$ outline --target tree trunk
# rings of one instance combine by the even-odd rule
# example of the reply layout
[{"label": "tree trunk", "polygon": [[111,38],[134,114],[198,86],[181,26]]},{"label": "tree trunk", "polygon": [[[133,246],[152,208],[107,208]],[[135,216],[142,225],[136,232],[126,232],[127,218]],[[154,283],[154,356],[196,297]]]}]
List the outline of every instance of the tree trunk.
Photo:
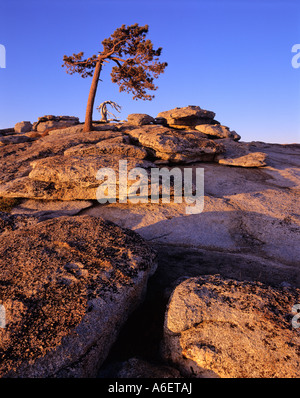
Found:
[{"label": "tree trunk", "polygon": [[94,73],[90,89],[87,105],[86,111],[85,122],[83,131],[85,132],[92,131],[92,119],[94,103],[95,98],[99,79],[101,70],[102,70],[102,60],[98,60],[96,64]]}]

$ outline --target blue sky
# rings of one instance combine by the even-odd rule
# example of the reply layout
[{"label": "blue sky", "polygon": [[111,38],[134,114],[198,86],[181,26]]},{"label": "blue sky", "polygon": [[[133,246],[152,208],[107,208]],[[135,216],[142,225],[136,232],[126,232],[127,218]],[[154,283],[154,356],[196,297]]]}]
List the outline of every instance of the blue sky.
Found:
[{"label": "blue sky", "polygon": [[[64,53],[70,55],[83,50],[88,57],[102,50],[101,42],[123,24],[149,24],[148,38],[152,40],[155,47],[163,47],[161,60],[169,63],[164,73],[156,81],[158,88],[153,101],[134,101],[129,93],[119,93],[119,87],[110,80],[111,63],[104,66],[94,107],[106,100],[113,100],[122,106],[122,113],[117,115],[123,120],[129,113],[147,113],[154,117],[161,111],[189,105],[196,105],[216,113],[216,119],[241,135],[243,141],[259,141],[283,143],[300,142],[300,70],[292,67],[292,46],[300,42],[300,0],[183,0],[2,0],[0,4],[0,43],[6,47],[6,68],[0,69],[0,128],[7,128],[22,120],[36,121],[38,117],[46,114],[78,116],[84,122],[85,110],[91,79],[68,75],[61,66]],[[94,119],[99,119],[100,115],[95,108]]]}]

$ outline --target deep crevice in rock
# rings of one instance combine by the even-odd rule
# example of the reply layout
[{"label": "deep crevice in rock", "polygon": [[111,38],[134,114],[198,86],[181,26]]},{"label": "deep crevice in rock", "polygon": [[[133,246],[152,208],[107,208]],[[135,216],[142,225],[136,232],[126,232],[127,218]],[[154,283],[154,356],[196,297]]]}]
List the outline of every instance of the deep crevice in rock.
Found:
[{"label": "deep crevice in rock", "polygon": [[267,269],[263,263],[258,263],[259,258],[246,259],[243,255],[202,250],[192,248],[168,246],[157,244],[152,244],[158,253],[158,268],[154,275],[149,279],[145,298],[143,302],[131,315],[121,331],[106,360],[100,368],[99,377],[118,377],[118,373],[123,363],[131,358],[140,358],[153,364],[162,365],[166,364],[161,356],[160,349],[163,337],[164,319],[169,299],[175,287],[186,278],[212,274],[218,274],[225,278],[231,278],[241,281],[259,281],[270,285],[277,286],[284,281],[290,280],[283,269],[273,270]]}]

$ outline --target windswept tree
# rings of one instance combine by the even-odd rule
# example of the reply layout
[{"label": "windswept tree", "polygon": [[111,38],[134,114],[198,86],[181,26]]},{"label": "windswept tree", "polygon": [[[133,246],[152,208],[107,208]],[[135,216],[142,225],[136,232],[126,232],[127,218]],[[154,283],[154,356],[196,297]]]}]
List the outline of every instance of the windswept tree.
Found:
[{"label": "windswept tree", "polygon": [[152,100],[155,96],[149,94],[148,90],[152,91],[157,89],[153,82],[164,70],[167,65],[167,62],[158,62],[162,49],[154,50],[151,40],[146,40],[146,36],[148,32],[148,25],[142,26],[136,24],[128,26],[123,25],[119,28],[108,38],[102,41],[103,50],[96,55],[85,59],[83,52],[69,56],[65,55],[63,59],[64,63],[62,66],[66,68],[67,73],[71,74],[78,73],[84,78],[91,76],[93,77],[90,90],[87,104],[84,131],[92,131],[92,117],[95,98],[101,71],[104,63],[114,62],[111,73],[112,82],[118,84],[120,92],[124,91],[133,93],[133,99]]}]

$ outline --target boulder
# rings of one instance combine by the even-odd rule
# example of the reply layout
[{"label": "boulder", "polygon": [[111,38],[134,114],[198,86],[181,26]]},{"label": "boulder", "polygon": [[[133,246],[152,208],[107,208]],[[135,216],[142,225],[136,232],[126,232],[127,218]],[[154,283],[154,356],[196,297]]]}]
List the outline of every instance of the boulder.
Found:
[{"label": "boulder", "polygon": [[300,337],[294,333],[291,323],[292,317],[291,310],[295,303],[300,303],[300,289],[295,289],[272,287],[256,282],[242,282],[230,279],[224,279],[217,275],[191,278],[186,280],[178,285],[171,296],[165,318],[163,354],[165,358],[178,367],[184,375],[196,377],[249,378],[292,378],[300,376],[300,359],[299,355],[300,343]]},{"label": "boulder", "polygon": [[245,167],[261,167],[266,166],[266,161],[267,157],[266,153],[262,152],[258,152],[250,151],[247,145],[240,143],[234,142],[229,139],[225,139],[221,141],[225,148],[225,150],[222,154],[218,154],[215,159],[219,164],[230,166]]},{"label": "boulder", "polygon": [[52,121],[42,122],[37,125],[36,130],[39,132],[43,132],[49,129],[55,129],[67,127],[68,127],[78,123],[74,122],[73,123],[69,121],[62,120],[60,121]]},{"label": "boulder", "polygon": [[53,121],[62,121],[79,122],[79,118],[74,116],[58,116],[50,115],[46,115],[38,118],[38,122],[42,122]]},{"label": "boulder", "polygon": [[199,125],[195,126],[195,129],[205,134],[210,138],[215,139],[213,138],[218,138],[222,139],[225,138],[234,139],[232,140],[237,141],[241,138],[235,131],[231,131],[228,127],[221,125],[201,124],[203,125]]},{"label": "boulder", "polygon": [[144,125],[152,124],[154,122],[154,118],[146,114],[141,114],[136,113],[132,114],[129,114],[127,118],[128,122],[128,123],[139,126]]},{"label": "boulder", "polygon": [[267,157],[265,153],[260,152],[256,152],[254,153],[250,153],[245,155],[232,158],[231,158],[227,156],[223,158],[224,157],[219,157],[217,160],[219,164],[227,165],[228,166],[249,167],[261,167],[266,166],[266,159]]},{"label": "boulder", "polygon": [[30,121],[24,121],[17,123],[14,127],[15,134],[16,133],[25,133],[31,131],[33,126],[32,125]]},{"label": "boulder", "polygon": [[138,141],[140,145],[153,151],[157,158],[167,163],[188,163],[200,161],[212,161],[216,154],[224,152],[223,146],[212,140],[199,136],[199,132],[180,132],[174,129],[156,125],[154,126],[147,126],[137,129],[129,131],[129,135],[134,139]]},{"label": "boulder", "polygon": [[214,112],[202,109],[198,106],[188,106],[180,108],[178,107],[171,110],[167,111],[160,112],[157,116],[157,118],[161,118],[165,119],[167,124],[171,127],[180,128],[188,128],[193,127],[197,125],[204,124],[218,124],[218,122],[214,121],[215,114]]},{"label": "boulder", "polygon": [[38,122],[37,122],[33,125],[33,129],[34,131],[43,132],[46,130],[56,128],[60,128],[67,127],[79,124],[79,119],[78,117],[70,116],[63,116],[45,115],[47,116],[40,117],[38,118]]},{"label": "boulder", "polygon": [[0,328],[0,349],[1,355],[0,376],[12,378],[95,377],[117,336],[120,329],[130,314],[143,300],[148,278],[156,270],[155,253],[147,245],[141,237],[135,233],[99,219],[87,216],[78,216],[47,220],[31,226],[21,228],[1,235],[0,240],[1,303],[6,310],[6,328]]}]

